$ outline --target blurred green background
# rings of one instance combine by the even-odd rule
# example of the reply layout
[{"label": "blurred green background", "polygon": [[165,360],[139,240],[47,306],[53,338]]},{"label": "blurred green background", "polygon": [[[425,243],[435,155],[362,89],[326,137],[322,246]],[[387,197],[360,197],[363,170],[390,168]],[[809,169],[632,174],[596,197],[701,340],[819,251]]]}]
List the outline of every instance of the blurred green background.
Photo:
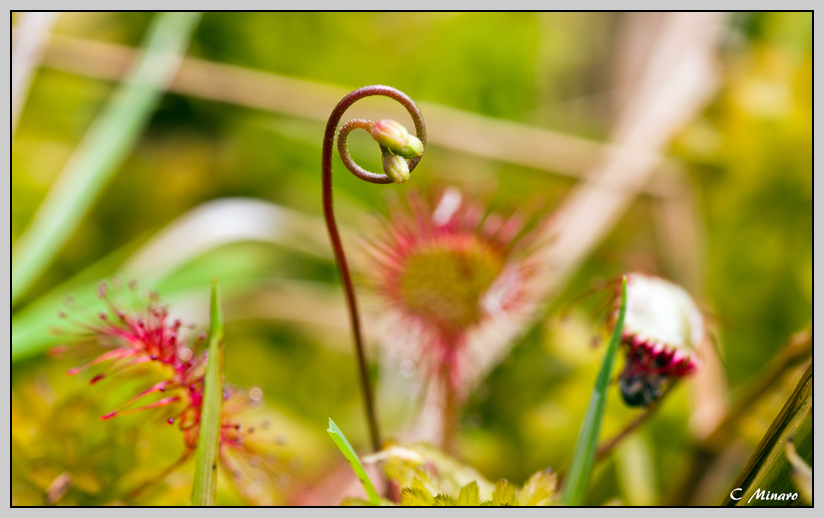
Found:
[{"label": "blurred green background", "polygon": [[[319,222],[322,120],[278,113],[168,92],[125,160],[53,262],[15,304],[12,311],[13,333],[37,342],[31,353],[15,358],[12,369],[12,504],[46,504],[49,485],[65,471],[75,482],[57,504],[186,503],[190,495],[191,463],[132,502],[127,492],[180,456],[182,443],[173,431],[145,414],[103,422],[96,418],[139,388],[136,381],[89,388],[86,378],[63,375],[81,359],[48,357],[44,350],[63,339],[49,333],[64,295],[75,296],[79,314],[95,315],[94,283],[108,277],[171,222],[207,201],[242,196],[271,202]],[[812,295],[812,13],[738,13],[728,18],[719,50],[719,87],[706,107],[679,131],[667,154],[685,166],[697,205],[695,225],[703,232],[698,300],[711,321],[723,359],[726,401],[733,401],[792,335],[811,323]],[[185,56],[351,90],[367,84],[389,84],[404,91],[414,99],[601,142],[609,137],[620,101],[633,84],[616,84],[620,37],[633,15],[610,13],[441,13],[204,13]],[[321,229],[316,253],[289,242],[241,239],[174,264],[161,275],[138,280],[205,327],[209,278],[217,275],[226,289],[226,381],[240,386],[263,388],[266,404],[249,418],[271,420],[272,448],[291,459],[273,479],[272,503],[289,503],[343,460],[324,430],[332,416],[356,447],[366,447],[367,437],[336,271]],[[656,232],[654,202],[642,194],[630,207],[531,329],[471,395],[463,413],[459,456],[493,481],[502,476],[520,484],[538,468],[566,469],[603,350],[589,345],[601,318],[591,309],[598,297],[574,304],[566,320],[558,315],[571,299],[596,283],[634,269],[669,275]],[[72,72],[78,54],[59,54],[78,39],[137,47],[153,17],[152,13],[62,13],[55,22],[43,66],[35,74],[12,144],[12,244],[24,232],[52,184],[117,86],[113,81]],[[374,187],[342,172],[336,157],[335,194],[340,223],[362,233],[368,212],[385,213],[387,193],[456,185],[481,194],[493,209],[510,212],[538,193],[546,215],[558,207],[576,183],[571,177],[477,156],[432,144],[408,186]],[[655,417],[597,469],[588,503],[663,504],[681,482],[675,474],[689,465],[691,398],[683,383]],[[694,504],[718,502],[798,380],[789,376],[749,414],[712,481],[694,490]],[[393,392],[379,397],[386,433],[398,433],[416,404]],[[611,435],[636,413],[621,404],[615,392],[609,403],[603,434]],[[354,156],[368,169],[379,170],[379,154],[353,135]],[[248,502],[228,484],[219,492],[218,503]],[[319,305],[288,307],[292,289]],[[401,376],[375,365],[381,379]],[[170,253],[188,245],[184,240],[167,246]]]}]

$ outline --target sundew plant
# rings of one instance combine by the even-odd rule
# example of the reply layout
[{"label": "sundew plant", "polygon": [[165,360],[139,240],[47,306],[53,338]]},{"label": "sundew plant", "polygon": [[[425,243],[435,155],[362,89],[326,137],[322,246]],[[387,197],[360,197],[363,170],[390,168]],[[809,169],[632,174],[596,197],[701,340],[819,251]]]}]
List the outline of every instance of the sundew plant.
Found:
[{"label": "sundew plant", "polygon": [[11,357],[11,506],[361,506],[365,507],[812,506],[812,13],[228,13],[224,12],[98,13],[12,12]]}]

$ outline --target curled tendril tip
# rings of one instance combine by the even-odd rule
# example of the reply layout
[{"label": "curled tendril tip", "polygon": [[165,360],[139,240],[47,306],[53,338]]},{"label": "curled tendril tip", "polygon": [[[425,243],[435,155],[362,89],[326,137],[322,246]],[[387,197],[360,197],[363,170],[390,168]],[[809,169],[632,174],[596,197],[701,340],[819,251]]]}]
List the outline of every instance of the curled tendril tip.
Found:
[{"label": "curled tendril tip", "polygon": [[[412,99],[397,89],[382,85],[373,85],[356,89],[345,96],[332,111],[325,130],[322,155],[322,184],[324,215],[334,253],[345,291],[369,427],[372,446],[376,452],[381,448],[381,442],[373,395],[367,370],[357,301],[349,269],[335,219],[332,192],[332,157],[337,128],[345,111],[358,100],[366,97],[378,95],[392,98],[406,108],[414,122],[416,136],[411,136],[404,126],[387,118],[376,122],[364,119],[353,119],[344,124],[337,133],[338,152],[344,165],[352,174],[365,181],[376,184],[403,183],[409,179],[409,175],[416,167],[424,154],[426,143],[426,126],[422,115]],[[362,129],[368,132],[379,145],[382,153],[383,174],[373,173],[362,168],[349,155],[347,141],[349,134],[356,129]]]}]

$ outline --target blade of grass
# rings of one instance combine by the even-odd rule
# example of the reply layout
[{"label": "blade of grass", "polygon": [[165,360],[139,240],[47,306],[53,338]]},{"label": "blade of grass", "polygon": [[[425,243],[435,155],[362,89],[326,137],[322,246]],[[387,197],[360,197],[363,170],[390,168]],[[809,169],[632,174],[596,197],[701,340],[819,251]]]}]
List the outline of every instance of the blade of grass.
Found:
[{"label": "blade of grass", "polygon": [[59,285],[28,303],[18,311],[12,314],[11,353],[11,363],[42,353],[50,347],[67,341],[66,337],[60,334],[56,328],[59,323],[58,312],[67,308],[67,298],[72,299],[74,307],[83,308],[96,307],[95,303],[99,302],[96,287],[101,280],[111,276],[117,271],[117,267],[133,254],[138,242],[134,241],[125,245],[87,267]]},{"label": "blade of grass", "polygon": [[[77,308],[89,308],[96,303],[96,286],[99,281],[117,275],[128,281],[138,280],[141,285],[159,291],[167,301],[190,288],[200,291],[204,282],[214,276],[220,277],[224,289],[239,282],[259,284],[253,277],[270,275],[268,263],[259,265],[244,254],[237,254],[234,261],[217,260],[204,265],[203,260],[219,248],[227,245],[250,240],[267,242],[323,259],[331,258],[322,221],[304,213],[259,200],[238,198],[224,198],[202,204],[181,215],[154,235],[144,234],[106,256],[49,291],[19,307],[12,316],[12,362],[41,353],[49,347],[67,340],[53,331],[58,311],[66,309],[65,298],[71,295]],[[214,232],[215,221],[226,221],[228,213],[241,222],[236,225],[221,225],[220,232]],[[163,253],[171,247],[185,249],[174,253]],[[181,287],[180,277],[186,277],[186,286]],[[323,238],[322,247],[315,246]],[[251,218],[257,222],[249,227]]]},{"label": "blade of grass", "polygon": [[219,435],[223,394],[223,326],[219,300],[218,280],[213,279],[212,286],[209,335],[208,340],[208,361],[204,378],[202,410],[198,443],[196,455],[192,502],[193,506],[214,506],[217,484],[217,467],[219,447]]},{"label": "blade of grass", "polygon": [[754,406],[764,400],[775,396],[777,391],[781,390],[781,378],[793,369],[809,360],[812,354],[812,329],[810,327],[791,336],[768,364],[754,376],[748,386],[740,392],[741,396],[730,405],[727,413],[711,434],[693,446],[693,451],[686,455],[691,458],[690,464],[680,473],[680,479],[669,493],[663,505],[674,506],[709,504],[712,500],[699,501],[695,499],[698,487],[702,485],[707,474],[715,464],[717,457],[739,438],[739,431],[744,420],[748,419]]},{"label": "blade of grass", "polygon": [[[159,280],[146,276],[134,275],[129,271],[117,267],[132,254],[135,244],[128,244],[84,270],[69,280],[28,304],[12,316],[11,358],[13,363],[42,353],[50,347],[75,341],[77,337],[71,335],[80,329],[58,318],[58,311],[67,310],[67,297],[73,300],[69,312],[82,320],[96,313],[95,309],[106,310],[96,293],[99,281],[117,276],[126,281],[137,280],[140,286],[158,292],[166,302],[175,305],[176,299],[201,293],[204,283],[208,284],[210,277],[220,277],[223,289],[242,290],[260,286],[261,280],[271,276],[270,266],[241,248],[234,247],[230,257],[220,251],[211,251],[188,263],[176,264],[170,275]],[[124,297],[115,297],[122,302]]]},{"label": "blade of grass", "polygon": [[370,503],[377,506],[381,506],[381,500],[371,481],[366,473],[358,456],[344,435],[330,417],[329,422],[329,427],[327,431],[337,446],[347,459],[356,475],[361,482],[368,496]]},{"label": "blade of grass", "polygon": [[626,309],[626,277],[622,278],[621,301],[618,317],[588,406],[574,452],[571,465],[563,493],[562,501],[563,505],[581,505],[588,487],[591,475],[598,443],[599,434],[604,412],[610,379],[618,349],[621,340]]},{"label": "blade of grass", "polygon": [[148,122],[167,85],[176,71],[185,48],[200,17],[200,13],[177,12],[157,14],[142,44],[143,56],[124,84],[119,87],[85,135],[83,140],[50,190],[29,226],[16,243],[12,263],[12,305],[26,291],[53,259],[72,234],[116,169],[120,165]]},{"label": "blade of grass", "polygon": [[788,440],[793,440],[804,460],[812,463],[812,430],[811,415],[813,391],[813,369],[811,363],[801,378],[794,391],[783,407],[735,482],[730,489],[742,488],[742,492],[736,494],[742,500],[734,500],[728,492],[722,505],[728,506],[743,505],[802,505],[801,499],[794,502],[771,500],[765,503],[756,496],[752,503],[753,493],[758,489],[768,490],[774,494],[798,492],[792,479],[792,466],[786,456],[785,445]]}]

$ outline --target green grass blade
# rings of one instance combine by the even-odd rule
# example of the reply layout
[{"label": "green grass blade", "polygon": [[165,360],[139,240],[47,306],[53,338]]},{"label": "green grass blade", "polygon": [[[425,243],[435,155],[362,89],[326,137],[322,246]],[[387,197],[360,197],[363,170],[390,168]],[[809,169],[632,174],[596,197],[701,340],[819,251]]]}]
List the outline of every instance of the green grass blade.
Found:
[{"label": "green grass blade", "polygon": [[[792,477],[794,469],[786,452],[786,443],[792,440],[802,461],[808,465],[812,465],[812,453],[813,443],[812,424],[813,372],[811,364],[804,373],[792,394],[772,424],[726,496],[723,505],[732,506],[807,505],[803,498],[794,501],[780,500],[769,500],[765,501],[756,494],[758,490],[777,494],[801,492]],[[742,489],[733,495],[732,491],[738,488]],[[733,497],[742,498],[735,501]]]},{"label": "green grass blade", "polygon": [[[138,280],[141,286],[160,293],[164,301],[171,304],[178,298],[201,292],[203,285],[216,276],[220,278],[223,289],[248,290],[260,285],[261,280],[271,276],[268,263],[256,261],[254,255],[236,247],[231,250],[231,260],[227,260],[227,254],[219,254],[213,249],[192,261],[175,265],[171,274],[159,280],[150,278],[146,283],[143,278],[118,267],[133,253],[136,242],[124,246],[28,304],[12,316],[11,363],[41,354],[49,348],[74,341],[64,333],[78,330],[76,326],[58,318],[58,311],[67,310],[66,298],[71,297],[74,307],[80,315],[96,309],[106,309],[97,295],[97,286],[101,280],[118,276],[127,281]],[[128,305],[124,308],[139,309]]]},{"label": "green grass blade", "polygon": [[163,93],[163,89],[173,76],[201,13],[158,13],[149,29],[142,45],[143,56],[94,122],[34,216],[30,225],[15,244],[12,263],[12,305],[24,293],[48,265],[70,237],[118,166],[122,163],[148,121]]},{"label": "green grass blade", "polygon": [[347,459],[356,475],[361,482],[368,496],[370,503],[377,506],[381,506],[381,500],[371,481],[366,473],[358,456],[344,435],[330,417],[329,422],[329,427],[327,431],[335,443]]},{"label": "green grass blade", "polygon": [[610,380],[618,349],[621,340],[626,309],[626,277],[622,278],[621,301],[618,318],[613,331],[584,419],[574,452],[562,499],[563,505],[581,505],[588,487],[596,454],[600,429],[603,417]]},{"label": "green grass blade", "polygon": [[[209,201],[184,213],[155,234],[144,233],[35,299],[29,300],[12,314],[12,363],[40,354],[50,347],[66,342],[66,337],[55,332],[56,316],[59,311],[67,309],[65,301],[68,295],[72,297],[77,308],[92,309],[99,304],[96,287],[100,280],[118,275],[126,281],[137,280],[143,286],[159,292],[168,303],[182,293],[194,291],[200,292],[204,282],[215,276],[220,278],[223,289],[260,286],[259,279],[271,277],[270,264],[255,259],[254,255],[239,250],[231,252],[231,261],[219,254],[228,245],[235,245],[248,241],[248,231],[240,226],[227,233],[225,227],[220,239],[210,241],[206,236],[209,220],[227,212],[254,214],[264,207],[278,222],[278,230],[268,235],[265,240],[276,245],[326,259],[324,255],[313,252],[313,244],[304,249],[296,246],[299,241],[306,242],[306,234],[302,230],[304,223],[317,224],[320,231],[326,233],[320,222],[312,222],[306,214],[289,210],[277,205],[250,199]],[[133,265],[149,256],[158,254],[158,239],[162,242],[174,234],[178,235],[185,230],[189,234],[201,234],[190,247],[194,254],[171,254],[149,268]],[[193,222],[199,222],[194,226],[186,226]]]},{"label": "green grass blade", "polygon": [[193,506],[214,506],[217,486],[217,469],[223,393],[223,326],[219,300],[219,293],[217,280],[213,278],[210,314],[210,327],[208,341],[208,360],[204,381],[202,412],[196,457],[192,501]]}]

